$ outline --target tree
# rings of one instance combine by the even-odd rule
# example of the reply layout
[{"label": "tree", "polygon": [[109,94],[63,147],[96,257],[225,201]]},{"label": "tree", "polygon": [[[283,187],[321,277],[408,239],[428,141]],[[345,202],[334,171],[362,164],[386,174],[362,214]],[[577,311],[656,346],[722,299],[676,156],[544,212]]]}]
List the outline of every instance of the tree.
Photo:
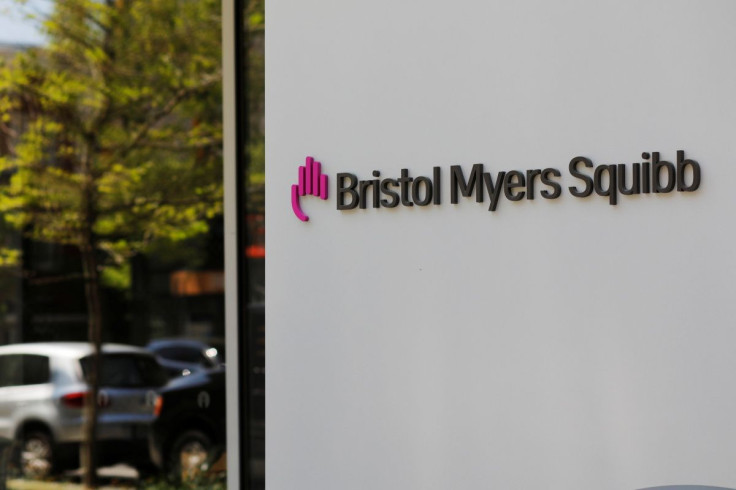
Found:
[{"label": "tree", "polygon": [[[21,53],[0,70],[0,129],[12,143],[6,156],[0,158],[0,175],[6,175],[8,183],[0,186],[0,212],[4,220],[34,240],[74,246],[79,250],[83,265],[88,313],[88,335],[94,351],[85,421],[86,446],[83,452],[86,486],[95,486],[96,458],[94,449],[100,349],[104,320],[100,305],[100,273],[110,268],[121,267],[157,239],[182,240],[207,231],[207,220],[222,212],[220,2],[216,0],[62,0],[43,24],[49,45]],[[14,255],[5,252],[0,257],[7,263]]]}]

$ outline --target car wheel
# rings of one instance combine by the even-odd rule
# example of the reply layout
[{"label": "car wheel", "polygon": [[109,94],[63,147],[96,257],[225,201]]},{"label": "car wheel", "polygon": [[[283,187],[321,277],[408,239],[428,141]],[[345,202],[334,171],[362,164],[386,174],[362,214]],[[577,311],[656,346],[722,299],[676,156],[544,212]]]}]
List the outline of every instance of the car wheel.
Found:
[{"label": "car wheel", "polygon": [[211,440],[207,434],[198,430],[190,430],[179,435],[172,445],[167,458],[168,464],[168,473],[171,478],[175,480],[190,480],[206,472],[212,459],[213,445]]},{"label": "car wheel", "polygon": [[31,479],[42,479],[51,475],[54,467],[53,452],[53,446],[51,438],[47,433],[40,431],[31,431],[23,434],[20,443],[18,458],[19,469],[23,477]]}]

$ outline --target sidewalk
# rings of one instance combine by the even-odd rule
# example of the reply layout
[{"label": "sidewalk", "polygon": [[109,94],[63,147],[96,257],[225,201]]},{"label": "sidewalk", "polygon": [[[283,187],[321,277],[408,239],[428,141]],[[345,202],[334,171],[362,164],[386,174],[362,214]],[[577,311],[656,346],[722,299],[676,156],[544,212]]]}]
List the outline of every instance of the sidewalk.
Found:
[{"label": "sidewalk", "polygon": [[[120,465],[111,466],[98,469],[98,477],[101,485],[99,489],[113,489],[117,490],[124,489],[135,489],[140,487],[137,485],[138,475],[136,470],[126,465]],[[84,489],[83,485],[69,481],[63,482],[50,482],[17,479],[7,480],[7,486],[8,490],[67,490]]]},{"label": "sidewalk", "polygon": [[[81,484],[66,482],[61,483],[57,482],[46,482],[22,480],[11,480],[7,482],[7,488],[10,490],[68,490],[81,489],[85,488]],[[98,488],[101,490],[108,490],[135,489],[138,487],[130,483],[119,486],[102,486]]]}]

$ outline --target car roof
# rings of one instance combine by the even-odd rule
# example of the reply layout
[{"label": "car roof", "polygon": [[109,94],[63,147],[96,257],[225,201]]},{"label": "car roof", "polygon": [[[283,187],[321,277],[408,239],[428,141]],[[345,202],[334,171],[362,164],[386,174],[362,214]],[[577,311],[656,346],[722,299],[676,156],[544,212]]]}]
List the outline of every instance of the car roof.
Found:
[{"label": "car roof", "polygon": [[[25,343],[0,346],[0,355],[11,354],[32,354],[58,357],[77,358],[91,355],[93,351],[92,344],[84,342],[39,342],[35,343]],[[103,344],[102,349],[103,353],[132,353],[150,355],[148,351],[139,347],[121,344]]]}]

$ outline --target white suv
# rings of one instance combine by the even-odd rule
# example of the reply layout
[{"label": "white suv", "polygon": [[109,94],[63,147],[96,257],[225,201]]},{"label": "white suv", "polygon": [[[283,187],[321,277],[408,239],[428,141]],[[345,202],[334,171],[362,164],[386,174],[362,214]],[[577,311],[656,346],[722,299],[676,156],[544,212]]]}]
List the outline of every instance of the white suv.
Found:
[{"label": "white suv", "polygon": [[[92,347],[88,343],[50,342],[0,346],[0,437],[18,441],[17,463],[25,477],[45,477],[53,472],[78,466],[79,448],[82,439],[83,410],[87,389],[85,377],[91,361]],[[154,409],[158,396],[156,390],[167,382],[167,375],[153,356],[143,349],[131,346],[111,344],[103,346],[98,417],[98,456],[102,464],[125,461],[140,468],[149,465],[146,455],[148,427],[154,419]]]}]

